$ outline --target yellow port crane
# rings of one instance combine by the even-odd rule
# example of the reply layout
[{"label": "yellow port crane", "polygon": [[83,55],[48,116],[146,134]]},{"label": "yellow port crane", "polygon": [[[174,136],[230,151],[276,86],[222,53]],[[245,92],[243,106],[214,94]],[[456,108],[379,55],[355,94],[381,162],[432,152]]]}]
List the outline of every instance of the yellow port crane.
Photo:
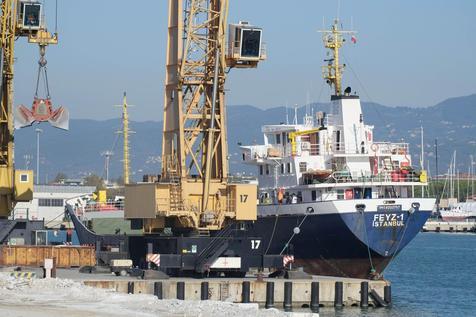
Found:
[{"label": "yellow port crane", "polygon": [[0,64],[1,69],[0,96],[0,218],[5,218],[9,216],[17,202],[31,200],[33,193],[33,171],[14,170],[14,135],[13,100],[14,54],[15,39],[22,37],[26,37],[30,43],[38,44],[42,53],[48,44],[57,44],[57,34],[51,34],[45,29],[42,13],[42,5],[39,1],[1,0],[0,32],[1,50],[0,55],[1,59]]},{"label": "yellow port crane", "polygon": [[[195,230],[199,233],[222,229],[229,220],[255,220],[257,216],[256,198],[257,194],[256,185],[238,184],[230,184],[228,180],[228,159],[225,102],[225,83],[228,72],[231,68],[255,68],[266,56],[262,39],[262,30],[245,22],[227,25],[229,0],[169,0],[168,39],[167,44],[161,182],[154,184],[139,184],[126,186],[126,218],[143,220],[143,228],[146,233],[157,233],[166,226]],[[228,28],[228,42],[226,36]]]}]

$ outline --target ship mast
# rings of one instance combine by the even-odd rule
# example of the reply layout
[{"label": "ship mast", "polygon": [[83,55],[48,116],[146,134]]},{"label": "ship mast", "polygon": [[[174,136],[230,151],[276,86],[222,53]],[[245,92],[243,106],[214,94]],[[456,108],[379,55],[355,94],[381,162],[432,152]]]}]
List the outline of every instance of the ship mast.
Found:
[{"label": "ship mast", "polygon": [[129,123],[128,108],[133,105],[129,105],[127,102],[127,99],[126,92],[124,92],[123,97],[123,101],[122,105],[114,105],[122,108],[122,130],[116,132],[123,135],[123,178],[124,184],[129,184],[130,180],[130,156],[129,149],[130,151],[129,140],[129,135],[134,132],[129,130]]},{"label": "ship mast", "polygon": [[323,34],[323,38],[324,46],[332,52],[331,58],[325,60],[328,64],[322,67],[323,77],[330,86],[334,87],[334,91],[336,96],[342,96],[342,75],[346,64],[341,65],[339,62],[340,57],[339,52],[340,48],[345,44],[344,34],[349,34],[353,35],[357,33],[353,31],[340,30],[338,25],[340,20],[335,19],[333,24],[331,30],[324,30],[318,31]]}]

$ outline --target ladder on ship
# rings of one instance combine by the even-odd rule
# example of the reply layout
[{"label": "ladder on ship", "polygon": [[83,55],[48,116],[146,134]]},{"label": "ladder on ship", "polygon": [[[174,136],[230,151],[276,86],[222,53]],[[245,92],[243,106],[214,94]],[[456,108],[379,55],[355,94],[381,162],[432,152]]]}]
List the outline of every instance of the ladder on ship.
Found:
[{"label": "ladder on ship", "polygon": [[203,273],[209,270],[211,265],[219,258],[228,247],[230,238],[233,232],[234,225],[230,224],[211,239],[211,242],[202,251],[199,255],[196,261],[195,270],[200,273]]},{"label": "ladder on ship", "polygon": [[172,211],[178,211],[183,210],[183,206],[182,193],[180,182],[180,177],[179,177],[176,169],[172,168],[168,171],[169,176],[170,188],[170,207]]}]

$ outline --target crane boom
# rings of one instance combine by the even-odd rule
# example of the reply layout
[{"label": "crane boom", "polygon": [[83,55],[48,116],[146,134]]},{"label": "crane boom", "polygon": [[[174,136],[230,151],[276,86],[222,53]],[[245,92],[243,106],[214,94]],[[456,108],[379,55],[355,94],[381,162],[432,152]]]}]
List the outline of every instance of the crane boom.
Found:
[{"label": "crane boom", "polygon": [[13,191],[14,169],[13,164],[14,160],[13,155],[13,126],[12,113],[13,75],[14,49],[15,40],[16,8],[15,3],[11,0],[3,0],[1,6],[2,11],[1,20],[1,68],[0,111],[0,217],[7,217],[13,206]]},{"label": "crane boom", "polygon": [[[227,47],[226,36],[229,0],[169,0],[168,40],[167,44],[162,155],[162,182],[156,185],[155,196],[150,199],[154,201],[155,219],[147,220],[145,227],[155,228],[163,226],[166,219],[173,218],[177,227],[210,230],[220,230],[228,219],[256,220],[256,185],[228,184],[228,158],[225,101],[225,83],[228,70],[233,67],[254,68],[264,57],[261,40],[261,30],[246,24],[233,25]],[[128,196],[126,188],[126,218],[151,218],[151,213],[141,215],[134,211],[142,207],[131,203],[138,192],[130,187]]]},{"label": "crane boom", "polygon": [[21,37],[27,37],[29,42],[38,44],[43,51],[48,44],[57,44],[57,36],[46,31],[41,11],[42,4],[37,1],[27,0],[1,0],[0,33],[1,48],[0,57],[1,76],[0,89],[0,218],[8,217],[17,201],[31,201],[33,194],[33,171],[14,170],[14,131],[13,98],[14,58],[15,39]]}]

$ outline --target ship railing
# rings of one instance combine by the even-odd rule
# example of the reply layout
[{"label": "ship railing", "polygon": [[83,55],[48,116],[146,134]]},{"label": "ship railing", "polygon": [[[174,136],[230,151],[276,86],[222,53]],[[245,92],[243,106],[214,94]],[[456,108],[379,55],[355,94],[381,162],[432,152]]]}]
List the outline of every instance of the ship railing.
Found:
[{"label": "ship railing", "polygon": [[251,146],[247,148],[243,151],[243,161],[254,161],[262,159],[266,159],[281,158],[285,156],[286,154],[290,152],[290,147],[286,146],[278,145],[254,145],[256,146]]},{"label": "ship railing", "polygon": [[29,208],[19,207],[15,207],[11,215],[11,219],[14,220],[38,220],[38,212],[32,212]]},{"label": "ship railing", "polygon": [[379,142],[375,142],[370,146],[375,150],[376,148],[377,154],[378,155],[407,155],[409,152],[409,144],[407,143],[401,143]]},{"label": "ship railing", "polygon": [[331,174],[330,178],[333,182],[340,183],[352,183],[356,182],[361,183],[389,183],[402,182],[423,183],[421,178],[419,174],[414,172],[398,171],[397,170],[391,171],[386,171],[379,173],[375,175],[358,173],[352,173],[346,170],[336,171]]},{"label": "ship railing", "polygon": [[119,211],[124,210],[124,202],[122,201],[118,201],[116,202],[107,202],[103,203],[99,202],[89,202],[84,206],[82,211],[86,213],[91,212],[102,212],[115,211]]}]

